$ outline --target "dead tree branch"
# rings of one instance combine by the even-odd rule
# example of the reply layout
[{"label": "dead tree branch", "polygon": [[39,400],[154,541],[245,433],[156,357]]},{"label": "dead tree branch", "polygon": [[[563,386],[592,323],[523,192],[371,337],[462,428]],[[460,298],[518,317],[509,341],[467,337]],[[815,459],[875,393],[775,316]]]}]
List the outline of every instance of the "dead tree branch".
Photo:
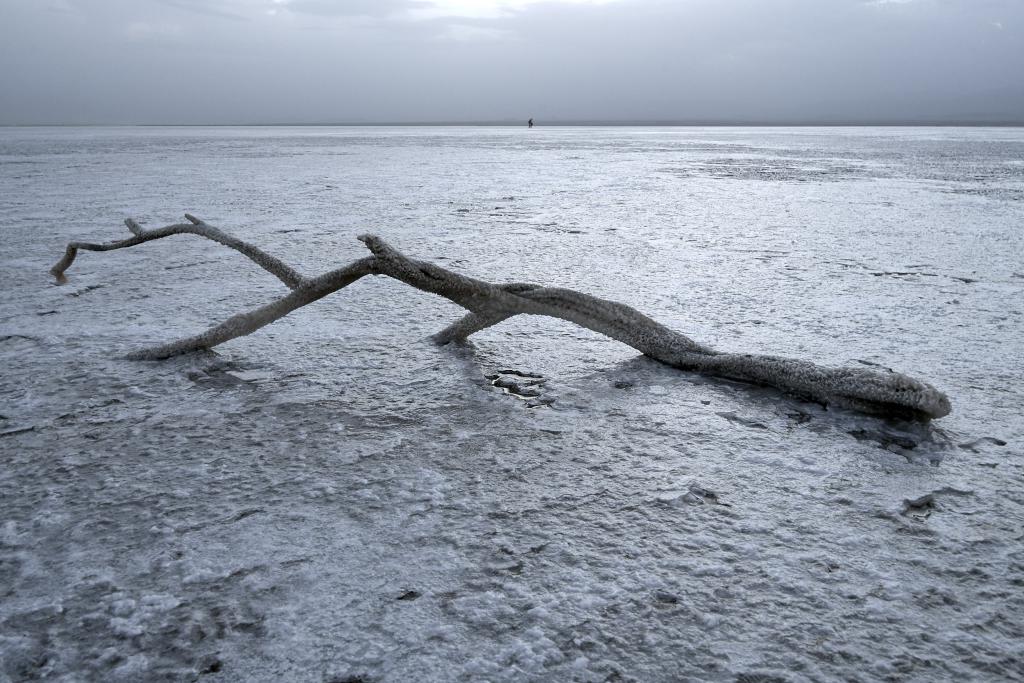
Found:
[{"label": "dead tree branch", "polygon": [[175,224],[152,230],[144,230],[135,220],[128,218],[124,222],[134,237],[123,240],[101,244],[78,242],[68,244],[64,256],[50,271],[62,285],[66,280],[64,273],[73,263],[79,249],[91,251],[110,251],[138,245],[142,243],[178,234],[193,234],[208,238],[238,251],[275,276],[291,289],[298,287],[305,280],[299,273],[275,257],[248,243],[205,223],[200,219],[190,214],[184,214],[189,223]]},{"label": "dead tree branch", "polygon": [[73,262],[78,249],[105,251],[128,247],[175,234],[197,234],[239,251],[282,281],[291,293],[269,304],[234,316],[200,334],[130,354],[131,359],[156,360],[200,349],[206,349],[250,333],[310,303],[343,288],[367,275],[386,275],[421,290],[446,298],[468,310],[468,314],[433,337],[440,344],[456,342],[518,314],[541,315],[566,320],[631,346],[647,356],[675,368],[774,387],[826,404],[835,404],[869,413],[927,420],[947,415],[951,409],[948,398],[934,387],[899,373],[874,371],[866,368],[827,368],[805,361],[766,355],[720,353],[652,320],[632,307],[569,290],[524,283],[495,284],[462,275],[430,263],[408,258],[374,235],[359,236],[372,255],[314,278],[305,278],[273,256],[186,213],[189,222],[146,231],[130,218],[125,222],[135,237],[105,244],[70,243],[63,258],[50,270],[60,283],[67,281],[63,273]]}]

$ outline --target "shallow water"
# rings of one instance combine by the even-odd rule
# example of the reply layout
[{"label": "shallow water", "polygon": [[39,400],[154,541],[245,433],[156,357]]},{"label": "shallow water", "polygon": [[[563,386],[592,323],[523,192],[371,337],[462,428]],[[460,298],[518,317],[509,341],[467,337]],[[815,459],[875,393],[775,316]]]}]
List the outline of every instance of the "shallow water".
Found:
[{"label": "shallow water", "polygon": [[[1023,423],[1024,129],[85,128],[0,130],[0,362],[0,591],[1,678],[72,680],[638,680],[1009,680],[1024,676]],[[186,210],[263,247],[310,275],[366,255],[357,234],[376,232],[407,254],[491,281],[537,281],[622,301],[716,349],[803,357],[826,365],[879,364],[930,382],[950,394],[954,413],[928,426],[900,424],[823,408],[768,390],[681,373],[638,356],[632,349],[559,320],[518,317],[480,334],[469,348],[436,348],[425,339],[461,315],[454,305],[384,278],[369,278],[213,352],[153,364],[118,360],[123,352],[188,334],[285,293],[281,283],[229,250],[188,235],[111,253],[81,253],[61,288],[45,274],[71,238],[104,241],[126,237],[126,215],[153,227],[177,221]],[[492,383],[534,374],[530,401]]]}]

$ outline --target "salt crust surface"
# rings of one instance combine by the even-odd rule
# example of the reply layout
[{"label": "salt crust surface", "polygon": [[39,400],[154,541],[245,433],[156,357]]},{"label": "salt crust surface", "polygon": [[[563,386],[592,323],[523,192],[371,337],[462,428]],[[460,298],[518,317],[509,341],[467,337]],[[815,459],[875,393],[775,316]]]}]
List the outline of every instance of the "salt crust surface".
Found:
[{"label": "salt crust surface", "polygon": [[[1024,502],[1021,451],[1024,131],[1013,129],[189,129],[0,129],[0,363],[0,680],[589,681],[1020,680],[1024,675]],[[184,335],[283,293],[281,283],[219,246],[183,236],[107,254],[82,253],[61,288],[45,276],[69,239],[121,239],[129,214],[153,227],[178,220],[185,210],[244,237],[311,275],[364,255],[356,234],[377,232],[408,254],[495,281],[539,281],[621,300],[715,348],[798,356],[826,364],[878,363],[929,381],[950,394],[955,412],[929,427],[895,424],[811,405],[772,391],[675,372],[597,335],[551,319],[516,318],[477,336],[472,347],[436,349],[425,338],[459,316],[454,306],[383,278],[370,278],[216,351],[155,364],[118,360],[128,350]]]}]

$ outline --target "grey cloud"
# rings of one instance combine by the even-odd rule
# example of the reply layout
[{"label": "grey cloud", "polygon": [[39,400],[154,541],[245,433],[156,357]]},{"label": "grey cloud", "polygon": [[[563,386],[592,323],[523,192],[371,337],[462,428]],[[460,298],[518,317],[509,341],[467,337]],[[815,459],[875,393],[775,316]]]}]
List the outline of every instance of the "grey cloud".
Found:
[{"label": "grey cloud", "polygon": [[324,16],[388,16],[405,11],[430,7],[430,3],[413,0],[291,0],[281,4],[282,8],[293,12]]},{"label": "grey cloud", "polygon": [[162,4],[172,7],[207,16],[225,19],[242,20],[246,19],[244,14],[234,11],[230,3],[219,3],[214,1],[198,0],[159,0]]},{"label": "grey cloud", "polygon": [[44,3],[0,0],[5,17],[0,33],[0,123],[85,122],[303,122],[557,119],[777,122],[1024,120],[1024,93],[1017,74],[1024,72],[1024,4],[1016,0],[920,0],[882,3],[860,0],[626,0],[598,5],[551,3],[531,5],[496,19],[457,17],[414,19],[415,0],[360,2],[229,0],[201,3],[216,15],[205,14],[190,0],[63,0],[77,11],[61,14],[44,11]]}]

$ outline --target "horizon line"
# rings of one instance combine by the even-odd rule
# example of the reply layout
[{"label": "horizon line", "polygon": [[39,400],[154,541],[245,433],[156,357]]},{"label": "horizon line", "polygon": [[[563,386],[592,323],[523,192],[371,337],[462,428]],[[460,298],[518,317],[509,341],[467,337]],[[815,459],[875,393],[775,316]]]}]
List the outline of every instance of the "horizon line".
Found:
[{"label": "horizon line", "polygon": [[[701,119],[685,120],[631,119],[560,119],[535,121],[535,127],[792,127],[1024,127],[1024,119],[984,119],[950,118],[946,119],[836,120],[727,120]],[[191,123],[123,123],[90,123],[74,122],[52,123],[0,123],[0,128],[87,127],[335,127],[526,127],[526,120],[502,120],[364,121],[318,122],[273,122]]]}]

